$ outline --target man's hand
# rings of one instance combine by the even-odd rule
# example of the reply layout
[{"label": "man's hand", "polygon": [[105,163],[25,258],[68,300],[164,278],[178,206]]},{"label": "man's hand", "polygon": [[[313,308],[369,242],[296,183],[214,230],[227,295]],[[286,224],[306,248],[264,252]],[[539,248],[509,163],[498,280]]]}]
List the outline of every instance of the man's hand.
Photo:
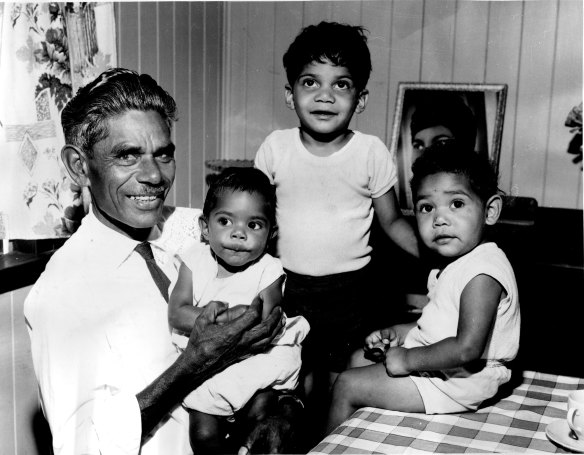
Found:
[{"label": "man's hand", "polygon": [[142,420],[142,436],[145,441],[149,434],[176,404],[183,400],[185,396],[208,379],[236,361],[266,349],[283,328],[283,314],[280,307],[275,307],[265,320],[261,321],[262,305],[258,298],[249,307],[228,309],[226,304],[221,302],[213,302],[208,305],[195,321],[186,349],[172,365],[147,387],[136,395],[140,409]]},{"label": "man's hand", "polygon": [[220,302],[210,302],[196,320],[184,354],[197,368],[192,373],[197,374],[201,368],[211,368],[214,374],[237,361],[266,349],[283,328],[283,314],[280,307],[276,307],[265,320],[261,321],[262,304],[260,299],[256,298],[249,307],[241,306],[228,309],[227,304]]}]

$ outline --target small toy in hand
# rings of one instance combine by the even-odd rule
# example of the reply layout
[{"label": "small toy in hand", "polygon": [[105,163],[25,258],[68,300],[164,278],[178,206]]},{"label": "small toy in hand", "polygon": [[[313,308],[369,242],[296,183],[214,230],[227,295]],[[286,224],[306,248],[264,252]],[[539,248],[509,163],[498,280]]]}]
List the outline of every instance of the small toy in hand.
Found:
[{"label": "small toy in hand", "polygon": [[388,339],[384,339],[379,343],[375,344],[374,346],[370,348],[366,346],[364,348],[364,354],[365,358],[375,362],[380,362],[384,360],[387,351],[390,347],[390,342]]}]

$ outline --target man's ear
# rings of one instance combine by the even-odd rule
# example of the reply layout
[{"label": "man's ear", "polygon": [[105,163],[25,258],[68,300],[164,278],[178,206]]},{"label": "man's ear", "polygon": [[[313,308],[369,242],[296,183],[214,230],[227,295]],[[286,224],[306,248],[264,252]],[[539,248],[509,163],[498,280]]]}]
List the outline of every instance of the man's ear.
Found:
[{"label": "man's ear", "polygon": [[83,151],[76,146],[67,144],[61,149],[61,158],[68,173],[72,180],[80,187],[89,187],[90,183],[88,175],[89,173],[88,157]]},{"label": "man's ear", "polygon": [[503,203],[502,199],[500,195],[494,195],[489,198],[486,204],[486,216],[485,223],[488,225],[494,225],[498,220],[501,214],[502,210]]},{"label": "man's ear", "polygon": [[355,111],[358,114],[362,113],[365,109],[368,101],[368,97],[369,93],[367,89],[365,89],[361,91]]},{"label": "man's ear", "polygon": [[201,235],[204,241],[208,242],[210,240],[208,239],[209,233],[208,222],[206,218],[205,217],[201,215],[198,220],[199,225],[201,233]]},{"label": "man's ear", "polygon": [[295,107],[293,97],[293,92],[292,88],[289,84],[285,84],[285,101],[288,108],[295,111]]}]

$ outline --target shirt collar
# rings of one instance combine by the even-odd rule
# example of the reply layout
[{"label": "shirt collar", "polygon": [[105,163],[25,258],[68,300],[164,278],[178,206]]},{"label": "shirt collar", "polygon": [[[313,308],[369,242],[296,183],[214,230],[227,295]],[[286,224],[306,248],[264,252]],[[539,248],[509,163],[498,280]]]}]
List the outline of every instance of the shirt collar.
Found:
[{"label": "shirt collar", "polygon": [[[93,211],[93,207],[91,207],[88,214],[83,218],[82,223],[78,231],[79,235],[87,237],[94,249],[94,254],[101,256],[101,260],[116,268],[123,264],[133,252],[135,248],[140,242],[126,236],[105,225],[105,224],[98,220]],[[158,226],[155,226],[149,240],[153,240],[159,237],[161,232]]]}]

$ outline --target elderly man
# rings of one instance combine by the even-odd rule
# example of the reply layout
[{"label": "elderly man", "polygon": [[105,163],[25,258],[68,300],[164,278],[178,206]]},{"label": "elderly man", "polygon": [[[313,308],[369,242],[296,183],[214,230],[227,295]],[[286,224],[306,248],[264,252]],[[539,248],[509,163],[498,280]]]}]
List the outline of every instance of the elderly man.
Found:
[{"label": "elderly man", "polygon": [[[90,191],[92,204],[78,231],[55,253],[25,302],[25,315],[30,335],[34,367],[40,388],[43,409],[51,429],[55,454],[191,454],[188,438],[188,414],[179,404],[189,392],[220,370],[244,357],[266,349],[284,325],[281,309],[277,308],[261,323],[261,302],[255,300],[251,306],[227,309],[224,303],[211,303],[198,319],[185,351],[179,355],[172,345],[167,320],[168,287],[177,277],[175,255],[199,240],[197,218],[200,212],[192,209],[171,209],[163,205],[175,175],[175,148],[171,140],[171,126],[176,117],[175,101],[149,76],[122,69],[114,69],[105,72],[79,92],[63,110],[62,121],[66,142],[61,158],[73,180]],[[244,441],[246,447],[266,451],[281,451],[282,433],[289,433],[291,412],[297,404],[293,397],[280,400],[280,416],[270,416],[258,425]]]}]

